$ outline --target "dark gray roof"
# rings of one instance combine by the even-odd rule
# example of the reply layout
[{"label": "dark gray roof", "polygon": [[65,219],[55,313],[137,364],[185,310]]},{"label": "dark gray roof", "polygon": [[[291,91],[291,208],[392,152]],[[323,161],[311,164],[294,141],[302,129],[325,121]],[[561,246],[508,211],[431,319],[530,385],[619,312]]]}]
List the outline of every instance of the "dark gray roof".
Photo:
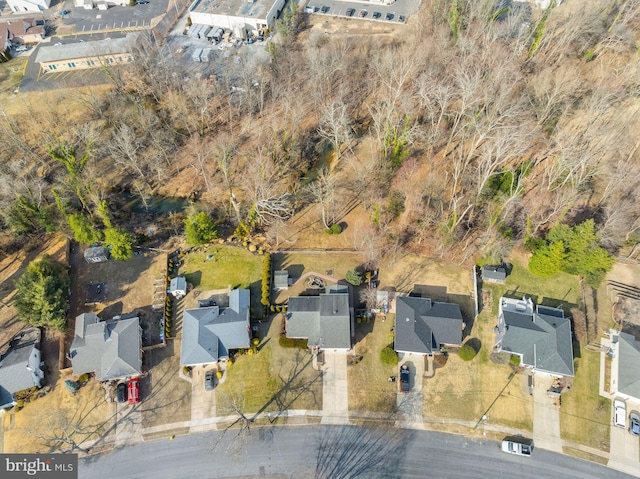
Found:
[{"label": "dark gray roof", "polygon": [[17,348],[13,348],[0,358],[0,407],[13,403],[13,394],[19,391],[41,385],[34,381],[34,375],[27,368],[28,361],[33,351],[37,346],[35,342],[23,345]]},{"label": "dark gray roof", "polygon": [[507,275],[505,267],[492,265],[487,265],[482,267],[482,276],[484,280],[501,282],[505,281]]},{"label": "dark gray roof", "polygon": [[222,308],[214,306],[185,310],[183,317],[183,330],[181,360],[181,365],[193,365],[217,362],[221,358],[228,358],[229,350],[233,349],[246,348],[250,346],[249,324],[250,306],[250,293],[248,289],[236,289],[231,291],[229,299],[229,308]]},{"label": "dark gray roof", "polygon": [[618,375],[618,391],[632,397],[640,399],[640,342],[636,340],[633,335],[626,333],[620,333],[619,336],[618,362],[619,360]]},{"label": "dark gray roof", "polygon": [[139,317],[125,319],[100,321],[96,315],[91,313],[85,313],[76,318],[75,336],[70,351],[73,370],[74,374],[79,374],[95,372],[97,380],[103,381],[139,375],[141,371],[140,338]]},{"label": "dark gray roof", "polygon": [[341,287],[336,290],[329,288],[329,293],[316,296],[302,296],[289,298],[287,318],[287,337],[296,338],[307,338],[309,346],[318,346],[325,349],[347,349],[351,347],[351,320],[348,287]]},{"label": "dark gray roof", "polygon": [[561,376],[574,376],[573,353],[570,319],[564,318],[564,313],[562,309],[538,306],[535,312],[524,311],[502,310],[503,321],[500,321],[500,327],[504,329],[499,332],[501,350],[522,355],[522,364],[531,366],[538,370]]},{"label": "dark gray roof", "polygon": [[459,305],[451,303],[434,302],[430,299],[424,298],[403,296],[396,299],[396,320],[394,349],[398,351],[428,354],[439,351],[441,345],[460,345],[462,338],[462,317]]}]

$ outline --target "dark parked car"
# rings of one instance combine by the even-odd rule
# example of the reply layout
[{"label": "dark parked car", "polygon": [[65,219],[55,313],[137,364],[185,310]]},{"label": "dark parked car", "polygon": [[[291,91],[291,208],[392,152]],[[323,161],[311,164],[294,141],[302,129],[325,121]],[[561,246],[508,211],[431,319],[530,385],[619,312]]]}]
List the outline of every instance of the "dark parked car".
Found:
[{"label": "dark parked car", "polygon": [[372,17],[375,19],[377,19],[381,17],[381,13],[379,12],[373,12]]},{"label": "dark parked car", "polygon": [[207,371],[205,375],[205,390],[209,391],[214,389],[214,371]]},{"label": "dark parked car", "polygon": [[322,5],[321,12],[324,14],[328,13],[330,9],[330,7],[325,5],[323,7]]},{"label": "dark parked car", "polygon": [[349,8],[348,10],[347,8],[346,14],[347,16],[352,17],[355,13],[355,9],[351,8]]},{"label": "dark parked car", "polygon": [[636,411],[632,411],[630,414],[629,419],[630,423],[629,430],[630,434],[634,435],[635,436],[639,436],[640,434],[640,414]]},{"label": "dark parked car", "polygon": [[368,13],[366,10],[362,10],[359,12],[359,16],[362,18],[366,17]]},{"label": "dark parked car", "polygon": [[401,15],[398,18],[398,22],[403,22],[404,24],[405,20],[405,17]]},{"label": "dark parked car", "polygon": [[127,384],[122,382],[117,385],[117,400],[120,404],[121,403],[125,402],[127,399]]},{"label": "dark parked car", "polygon": [[400,368],[400,390],[403,392],[410,392],[410,372],[409,367],[404,363]]},{"label": "dark parked car", "polygon": [[394,14],[392,13],[387,13],[385,17],[386,20],[389,21],[393,20],[394,16]]}]

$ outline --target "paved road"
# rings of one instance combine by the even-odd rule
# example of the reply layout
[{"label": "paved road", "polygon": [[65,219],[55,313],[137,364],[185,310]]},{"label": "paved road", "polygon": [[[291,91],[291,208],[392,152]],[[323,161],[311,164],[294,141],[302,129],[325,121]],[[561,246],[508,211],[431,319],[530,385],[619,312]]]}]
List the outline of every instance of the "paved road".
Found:
[{"label": "paved road", "polygon": [[253,428],[246,446],[231,453],[223,448],[212,451],[212,446],[222,432],[195,434],[122,448],[104,456],[81,459],[79,467],[79,478],[103,479],[124,478],[170,478],[193,479],[232,477],[254,478],[296,478],[323,477],[334,479],[347,478],[406,478],[445,477],[449,479],[487,477],[494,479],[536,479],[559,476],[564,479],[620,479],[632,477],[580,459],[539,450],[530,458],[507,455],[499,451],[497,443],[430,431],[365,428],[350,426],[313,426],[303,427]]}]

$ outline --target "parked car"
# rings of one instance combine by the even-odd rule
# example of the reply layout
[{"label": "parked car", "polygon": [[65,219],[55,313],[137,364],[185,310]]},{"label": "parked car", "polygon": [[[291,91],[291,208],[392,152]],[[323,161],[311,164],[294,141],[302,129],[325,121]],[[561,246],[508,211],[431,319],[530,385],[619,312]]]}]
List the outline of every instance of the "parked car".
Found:
[{"label": "parked car", "polygon": [[355,9],[351,8],[350,8],[346,10],[346,15],[350,17],[352,17],[355,13]]},{"label": "parked car", "polygon": [[501,444],[501,450],[507,453],[524,456],[531,456],[534,447],[533,445],[533,441],[523,438],[518,438],[510,437],[503,440]]},{"label": "parked car", "polygon": [[405,21],[405,17],[402,15],[401,14],[398,18],[398,22],[400,22],[404,23]]},{"label": "parked car", "polygon": [[321,12],[324,14],[328,13],[330,9],[330,7],[325,5],[323,7],[322,5]]},{"label": "parked car", "polygon": [[410,372],[409,367],[404,363],[400,368],[400,388],[401,392],[410,392]]},{"label": "parked car", "polygon": [[127,387],[126,383],[122,382],[117,385],[117,400],[120,404],[121,403],[125,402],[127,399]]},{"label": "parked car", "polygon": [[373,12],[372,17],[375,19],[377,19],[381,17],[381,13],[379,12]]},{"label": "parked car", "polygon": [[626,406],[625,402],[620,399],[614,399],[614,416],[613,421],[614,425],[622,428],[626,428]]},{"label": "parked car", "polygon": [[149,0],[138,0],[136,3],[140,5],[148,4],[150,3]]},{"label": "parked car", "polygon": [[71,11],[66,10],[62,10],[60,13],[63,17],[72,12],[69,12]]},{"label": "parked car", "polygon": [[368,13],[366,9],[365,11],[364,9],[359,12],[359,16],[362,18],[366,17]]},{"label": "parked car", "polygon": [[635,436],[639,436],[640,434],[640,414],[636,411],[632,411],[629,416],[629,420],[630,424],[629,429],[630,434],[634,435]]},{"label": "parked car", "polygon": [[138,404],[140,401],[140,387],[138,378],[134,378],[129,380],[128,385],[128,398],[129,404]]},{"label": "parked car", "polygon": [[207,371],[205,375],[205,390],[209,391],[214,389],[214,371]]},{"label": "parked car", "polygon": [[385,17],[386,20],[389,21],[393,20],[394,16],[394,14],[392,13],[387,13]]},{"label": "parked car", "polygon": [[30,50],[30,47],[26,45],[22,45],[20,46],[19,46],[15,49],[17,53],[18,52],[24,52]]}]

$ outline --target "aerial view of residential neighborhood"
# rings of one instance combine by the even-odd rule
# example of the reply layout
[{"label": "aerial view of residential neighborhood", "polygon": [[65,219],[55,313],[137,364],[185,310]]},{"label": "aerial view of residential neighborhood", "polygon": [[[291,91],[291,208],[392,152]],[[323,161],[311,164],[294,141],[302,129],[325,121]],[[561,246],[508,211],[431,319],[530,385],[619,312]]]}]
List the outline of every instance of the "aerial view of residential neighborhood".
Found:
[{"label": "aerial view of residential neighborhood", "polygon": [[0,478],[336,479],[369,478],[640,478],[640,0],[0,0]]}]

